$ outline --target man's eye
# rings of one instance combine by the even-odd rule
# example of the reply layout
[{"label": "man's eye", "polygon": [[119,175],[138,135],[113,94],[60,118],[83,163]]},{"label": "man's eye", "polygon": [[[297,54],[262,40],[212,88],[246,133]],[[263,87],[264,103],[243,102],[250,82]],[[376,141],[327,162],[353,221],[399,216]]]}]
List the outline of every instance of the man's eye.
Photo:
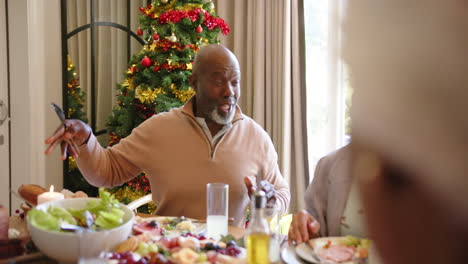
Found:
[{"label": "man's eye", "polygon": [[235,81],[231,81],[231,85],[234,86],[238,86],[239,82],[238,80],[233,80]]},{"label": "man's eye", "polygon": [[215,84],[218,85],[222,85],[223,83],[223,81],[221,80],[215,80]]}]

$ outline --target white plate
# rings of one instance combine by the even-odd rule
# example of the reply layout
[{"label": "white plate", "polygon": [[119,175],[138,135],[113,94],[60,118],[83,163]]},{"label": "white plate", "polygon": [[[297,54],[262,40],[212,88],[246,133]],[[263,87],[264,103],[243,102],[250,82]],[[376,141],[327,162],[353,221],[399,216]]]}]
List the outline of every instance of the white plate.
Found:
[{"label": "white plate", "polygon": [[310,263],[321,263],[319,258],[317,257],[316,257],[315,253],[312,247],[305,243],[303,243],[296,246],[295,249],[296,254],[302,259]]},{"label": "white plate", "polygon": [[[140,221],[137,222],[148,222],[155,221],[159,223],[163,228],[171,220],[178,217],[164,216],[162,217],[153,217],[143,218],[142,217]],[[204,223],[197,223],[197,219],[187,218],[187,220],[190,220],[195,227],[195,228],[191,233],[195,234],[199,234],[207,232],[206,231],[206,224]],[[184,231],[182,230],[173,229],[175,230],[169,230],[165,229],[165,236],[169,237],[178,236]]]},{"label": "white plate", "polygon": [[287,246],[287,247],[282,249],[281,252],[281,257],[285,264],[303,264],[304,262],[297,256],[295,252],[295,248],[291,246]]},{"label": "white plate", "polygon": [[[331,261],[323,260],[318,257],[313,249],[316,248],[322,247],[330,241],[332,245],[338,245],[342,244],[344,237],[324,237],[322,238],[318,238],[308,241],[308,243],[303,243],[297,246],[296,247],[296,253],[300,258],[305,260],[311,263],[328,264],[332,264],[336,262]],[[353,261],[344,262],[339,264],[353,264]]]}]

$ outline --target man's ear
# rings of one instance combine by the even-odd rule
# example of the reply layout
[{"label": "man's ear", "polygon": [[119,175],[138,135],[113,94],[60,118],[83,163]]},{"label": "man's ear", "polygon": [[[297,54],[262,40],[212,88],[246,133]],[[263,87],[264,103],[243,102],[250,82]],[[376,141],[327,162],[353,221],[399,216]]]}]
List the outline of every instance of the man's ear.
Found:
[{"label": "man's ear", "polygon": [[191,86],[196,92],[197,90],[197,78],[195,74],[192,74],[188,79]]}]

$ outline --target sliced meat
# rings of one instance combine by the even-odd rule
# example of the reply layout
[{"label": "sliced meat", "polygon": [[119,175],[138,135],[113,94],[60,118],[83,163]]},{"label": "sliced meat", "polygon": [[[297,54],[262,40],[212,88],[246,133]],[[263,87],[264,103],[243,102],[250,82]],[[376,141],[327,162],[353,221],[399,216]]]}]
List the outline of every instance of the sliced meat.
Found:
[{"label": "sliced meat", "polygon": [[153,236],[159,236],[163,235],[164,231],[165,230],[161,227],[159,225],[156,221],[153,221],[149,222],[144,222],[137,224],[133,226],[133,233],[136,235],[147,233],[151,234]]},{"label": "sliced meat", "polygon": [[352,260],[353,257],[355,252],[355,248],[341,245],[331,245],[327,248],[320,248],[315,250],[316,253],[320,258],[333,261],[339,263],[340,263]]}]

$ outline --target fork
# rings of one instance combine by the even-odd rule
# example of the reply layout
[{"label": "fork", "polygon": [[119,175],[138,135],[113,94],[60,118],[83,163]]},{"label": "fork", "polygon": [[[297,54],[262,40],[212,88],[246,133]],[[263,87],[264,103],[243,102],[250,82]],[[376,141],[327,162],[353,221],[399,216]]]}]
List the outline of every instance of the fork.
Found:
[{"label": "fork", "polygon": [[[66,119],[65,115],[62,109],[56,104],[52,102],[51,104],[53,108],[61,122],[64,127],[65,131],[67,130],[67,126],[65,121]],[[80,152],[78,147],[75,142],[71,138],[70,140],[64,139],[73,149],[75,153],[79,154]]]}]

